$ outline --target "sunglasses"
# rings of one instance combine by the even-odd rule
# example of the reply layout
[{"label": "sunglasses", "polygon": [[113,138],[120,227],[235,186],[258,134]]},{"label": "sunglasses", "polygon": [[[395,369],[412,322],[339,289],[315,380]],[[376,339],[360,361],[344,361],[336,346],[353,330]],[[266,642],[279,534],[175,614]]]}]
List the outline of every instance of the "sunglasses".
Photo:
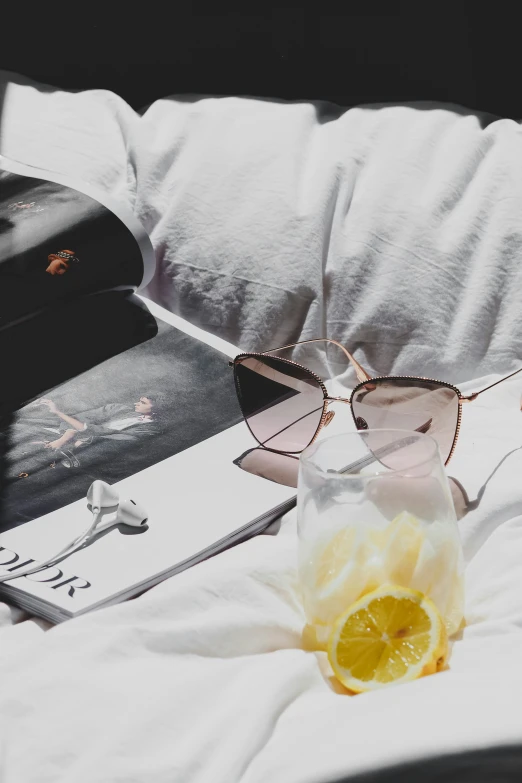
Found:
[{"label": "sunglasses", "polygon": [[[275,452],[297,454],[314,442],[322,428],[328,426],[335,414],[328,407],[333,403],[349,404],[357,430],[376,429],[418,431],[428,433],[437,441],[444,464],[448,463],[455,450],[461,423],[462,405],[473,401],[483,392],[520,372],[522,368],[477,392],[465,396],[457,387],[447,382],[420,377],[398,376],[371,377],[341,344],[328,338],[316,338],[257,353],[242,353],[229,363],[234,370],[235,387],[243,417],[255,440],[262,446]],[[330,343],[340,347],[355,370],[359,382],[348,398],[330,396],[321,378],[309,369],[293,361],[268,355],[278,351],[316,342]]]}]

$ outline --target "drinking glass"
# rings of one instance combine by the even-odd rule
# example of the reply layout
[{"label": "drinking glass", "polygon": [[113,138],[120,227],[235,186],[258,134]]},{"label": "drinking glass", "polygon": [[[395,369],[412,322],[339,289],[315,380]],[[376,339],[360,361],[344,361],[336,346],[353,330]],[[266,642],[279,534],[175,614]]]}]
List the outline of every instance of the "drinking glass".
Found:
[{"label": "drinking glass", "polygon": [[325,645],[336,618],[363,595],[386,584],[397,585],[419,591],[431,598],[443,618],[449,635],[457,631],[463,620],[464,589],[462,551],[451,493],[436,440],[425,434],[408,431],[382,429],[346,433],[320,440],[306,448],[300,456],[298,484],[299,575],[307,620],[319,647]]}]

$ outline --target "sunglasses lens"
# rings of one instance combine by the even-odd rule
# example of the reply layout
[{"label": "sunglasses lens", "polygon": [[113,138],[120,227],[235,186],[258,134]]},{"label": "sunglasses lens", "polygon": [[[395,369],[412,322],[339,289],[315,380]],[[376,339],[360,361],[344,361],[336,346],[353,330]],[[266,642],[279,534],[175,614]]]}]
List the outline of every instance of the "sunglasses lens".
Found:
[{"label": "sunglasses lens", "polygon": [[[391,429],[412,430],[429,434],[437,441],[443,462],[447,461],[450,455],[456,434],[459,415],[459,398],[455,390],[443,384],[421,379],[375,379],[357,390],[352,397],[352,410],[356,425],[359,430],[372,429]],[[385,460],[390,468],[398,468],[403,455],[399,451],[395,455],[391,454]],[[380,447],[378,443],[373,444],[368,443],[372,449]]]},{"label": "sunglasses lens", "polygon": [[304,369],[278,358],[250,356],[235,361],[235,377],[237,393],[242,411],[249,428],[258,442],[270,449],[290,453],[296,453],[302,451],[310,443],[318,429],[322,417],[324,395],[320,385],[313,375]]}]

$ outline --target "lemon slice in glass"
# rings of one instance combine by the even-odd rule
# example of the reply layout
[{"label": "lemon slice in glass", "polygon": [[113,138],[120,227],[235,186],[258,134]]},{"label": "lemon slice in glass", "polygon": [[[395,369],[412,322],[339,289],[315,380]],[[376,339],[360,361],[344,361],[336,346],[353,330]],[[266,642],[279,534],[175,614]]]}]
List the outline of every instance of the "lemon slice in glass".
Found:
[{"label": "lemon slice in glass", "polygon": [[319,551],[315,564],[313,584],[311,591],[313,595],[312,608],[315,623],[330,625],[342,611],[360,596],[367,581],[368,569],[368,560],[362,530],[356,526],[347,526],[336,532]]},{"label": "lemon slice in glass", "polygon": [[336,581],[352,558],[356,549],[357,537],[357,528],[347,526],[337,531],[328,541],[322,550],[318,558],[316,570],[316,585],[318,588],[328,589],[332,583]]},{"label": "lemon slice in glass", "polygon": [[335,622],[328,644],[328,658],[336,676],[345,687],[354,692],[375,690],[389,685],[407,682],[443,669],[447,658],[447,636],[444,623],[434,603],[422,593],[396,585],[386,585],[364,596],[348,608]]},{"label": "lemon slice in glass", "polygon": [[413,574],[415,570],[425,536],[423,527],[417,518],[408,512],[401,512],[390,524],[385,534],[382,552],[383,566],[386,577],[385,582],[410,587]]}]

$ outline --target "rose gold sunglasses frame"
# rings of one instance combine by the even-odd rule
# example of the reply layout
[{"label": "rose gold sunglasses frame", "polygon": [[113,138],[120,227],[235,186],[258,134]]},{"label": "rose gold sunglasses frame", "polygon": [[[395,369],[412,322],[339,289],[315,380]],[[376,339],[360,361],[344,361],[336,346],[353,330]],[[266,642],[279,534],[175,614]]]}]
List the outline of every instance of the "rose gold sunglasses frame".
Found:
[{"label": "rose gold sunglasses frame", "polygon": [[[349,398],[330,396],[321,378],[308,368],[292,360],[274,357],[283,362],[300,368],[313,377],[318,383],[323,393],[323,411],[316,432],[308,444],[301,451],[313,443],[317,438],[321,430],[329,424],[333,417],[333,412],[328,410],[329,403],[338,402],[350,405],[354,422],[357,426],[356,418],[353,411],[352,401],[355,394],[358,390],[374,381],[395,380],[428,381],[451,389],[457,394],[459,406],[455,435],[449,455],[445,462],[446,466],[453,455],[460,430],[463,404],[473,402],[481,394],[522,371],[522,367],[486,387],[468,395],[463,395],[459,388],[447,382],[421,376],[370,376],[341,343],[329,338],[313,338],[315,339],[301,341],[260,352],[250,352],[237,355],[234,360],[229,362],[229,366],[235,368],[236,364],[242,360],[251,357],[262,357],[276,352],[306,344],[325,342],[336,345],[344,352],[354,369],[359,382],[352,391]],[[248,420],[244,417],[248,427]],[[256,440],[254,433],[250,430]],[[259,441],[260,445],[265,446]]]}]

